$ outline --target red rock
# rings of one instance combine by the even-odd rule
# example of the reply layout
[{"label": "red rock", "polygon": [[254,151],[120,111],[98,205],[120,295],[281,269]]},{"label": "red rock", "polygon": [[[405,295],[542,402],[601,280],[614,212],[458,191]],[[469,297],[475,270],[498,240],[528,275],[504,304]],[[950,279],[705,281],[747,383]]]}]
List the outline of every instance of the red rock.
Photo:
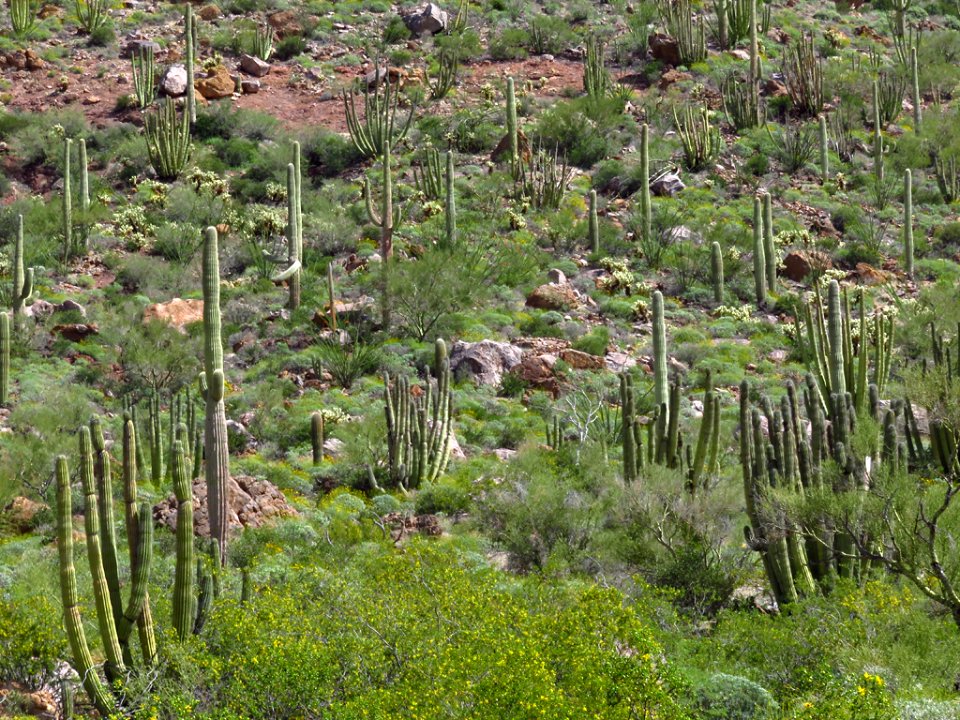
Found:
[{"label": "red rock", "polygon": [[677,66],[681,64],[679,45],[676,39],[663,33],[651,33],[648,38],[648,44],[653,58],[668,65]]},{"label": "red rock", "polygon": [[579,306],[579,300],[576,290],[569,284],[564,284],[544,284],[533,290],[527,298],[526,305],[533,308],[548,310],[567,310]]},{"label": "red rock", "polygon": [[185,333],[186,326],[203,320],[203,301],[198,299],[185,299],[176,298],[165,303],[159,303],[148,306],[144,311],[143,320],[144,324],[154,320],[163,322]]},{"label": "red rock", "polygon": [[560,351],[559,355],[560,359],[572,368],[578,370],[597,370],[604,369],[606,364],[604,357],[592,355],[572,348],[568,348]]},{"label": "red rock", "polygon": [[98,334],[99,330],[97,325],[92,323],[88,324],[78,323],[73,324],[62,324],[54,326],[51,332],[54,334],[58,334],[68,340],[75,342],[80,342],[89,336]]}]

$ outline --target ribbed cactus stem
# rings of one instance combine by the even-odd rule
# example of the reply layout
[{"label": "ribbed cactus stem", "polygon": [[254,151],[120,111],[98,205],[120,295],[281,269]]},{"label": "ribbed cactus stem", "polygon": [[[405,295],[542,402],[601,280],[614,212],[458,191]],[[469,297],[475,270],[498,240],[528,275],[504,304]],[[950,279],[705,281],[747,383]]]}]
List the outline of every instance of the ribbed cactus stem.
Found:
[{"label": "ribbed cactus stem", "polygon": [[625,372],[620,377],[621,430],[622,434],[623,458],[623,474],[625,482],[631,482],[636,478],[637,462],[637,451],[634,428],[636,419],[635,414],[632,380],[629,374]]},{"label": "ribbed cactus stem", "polygon": [[452,248],[456,241],[457,230],[455,181],[455,159],[452,151],[448,150],[446,154],[446,179],[445,228],[446,235],[445,240],[448,248]]},{"label": "ribbed cactus stem", "polygon": [[338,326],[337,321],[337,317],[333,268],[333,262],[327,264],[327,285],[329,301],[329,326],[332,331],[336,331]]},{"label": "ribbed cactus stem", "polygon": [[841,307],[840,289],[837,280],[832,280],[829,285],[828,298],[828,313],[827,322],[829,354],[827,361],[829,372],[831,393],[837,393],[842,394],[846,392],[846,386],[843,333],[843,318]]},{"label": "ribbed cactus stem", "polygon": [[24,315],[24,304],[28,303],[33,295],[34,283],[34,268],[25,268],[23,229],[23,216],[18,214],[17,225],[17,232],[14,243],[13,264],[13,273],[12,304],[14,329],[18,330],[22,328]]},{"label": "ribbed cactus stem", "polygon": [[10,376],[11,325],[9,313],[4,312],[0,312],[0,406],[4,406],[8,404],[9,400]]},{"label": "ribbed cactus stem", "polygon": [[711,277],[714,302],[719,304],[723,302],[724,284],[724,271],[722,250],[719,242],[714,241],[711,245]]},{"label": "ribbed cactus stem", "polygon": [[767,275],[763,236],[763,221],[761,201],[759,197],[755,195],[753,211],[753,258],[755,294],[758,307],[764,306],[767,301]]},{"label": "ribbed cactus stem", "polygon": [[88,163],[86,141],[82,137],[79,141],[79,146],[78,150],[79,154],[80,176],[80,191],[81,211],[88,212],[90,205],[90,199],[88,169]]},{"label": "ribbed cactus stem", "polygon": [[288,261],[291,274],[288,279],[289,298],[288,307],[292,310],[299,308],[301,300],[301,289],[300,276],[302,263],[299,252],[299,206],[298,187],[295,163],[289,163],[287,167],[288,211],[288,223],[287,227],[288,245]]},{"label": "ribbed cactus stem", "polygon": [[819,117],[819,141],[820,153],[821,181],[826,182],[829,178],[829,164],[828,141],[828,135],[827,124],[825,115],[821,114]]},{"label": "ribbed cactus stem", "polygon": [[192,484],[187,472],[183,443],[178,441],[174,443],[172,456],[174,492],[177,502],[176,547],[176,560],[172,607],[172,625],[178,637],[182,642],[191,633],[194,622],[195,608],[194,584],[195,580],[193,503]]},{"label": "ribbed cactus stem", "polygon": [[311,417],[311,439],[313,464],[318,465],[322,462],[323,454],[325,429],[324,418],[322,413],[318,411],[313,413]]},{"label": "ribbed cactus stem", "polygon": [[64,238],[64,245],[63,256],[64,262],[68,261],[73,251],[72,236],[72,208],[71,185],[71,151],[72,141],[68,138],[64,138],[64,170],[62,204],[62,226]]},{"label": "ribbed cactus stem", "polygon": [[393,256],[393,245],[392,240],[395,227],[399,219],[395,213],[393,201],[391,165],[391,151],[390,144],[386,143],[381,157],[383,189],[382,190],[381,207],[378,212],[374,207],[369,178],[365,178],[364,185],[364,196],[368,217],[371,223],[379,227],[381,231],[380,248],[381,259],[384,263]]},{"label": "ribbed cactus stem", "polygon": [[778,261],[774,241],[773,219],[772,208],[772,198],[768,191],[763,194],[763,209],[764,219],[763,226],[764,248],[764,254],[766,281],[768,291],[775,290],[777,283],[777,277],[776,272]]},{"label": "ribbed cactus stem", "polygon": [[506,95],[506,121],[509,146],[511,167],[517,172],[519,161],[519,149],[518,130],[514,79],[510,76],[507,80]]},{"label": "ribbed cactus stem", "polygon": [[874,134],[873,139],[873,150],[874,172],[877,183],[882,183],[884,179],[883,142],[881,127],[881,119],[879,101],[879,88],[878,81],[874,80],[872,85],[873,115]]},{"label": "ribbed cactus stem", "polygon": [[[110,457],[105,448],[103,433],[99,417],[95,416],[90,420],[90,430],[94,453],[94,469],[96,482],[97,502],[101,521],[100,528],[104,571],[108,585],[115,623],[119,623],[123,610],[120,586],[113,500],[112,478]],[[130,662],[129,654],[121,641],[125,664]]]},{"label": "ribbed cactus stem", "polygon": [[55,467],[57,490],[57,541],[59,557],[60,583],[65,627],[72,653],[74,666],[92,703],[104,717],[111,715],[115,708],[115,701],[103,684],[97,672],[88,646],[80,613],[73,548],[72,503],[69,471],[66,456],[57,456]]},{"label": "ribbed cactus stem", "polygon": [[220,294],[220,280],[217,229],[210,226],[205,232],[204,252],[202,265],[203,277],[204,319],[204,373],[200,378],[206,401],[205,434],[205,471],[211,538],[217,541],[220,549],[220,563],[225,562],[228,536],[229,512],[229,460],[224,398],[223,350],[221,341]]},{"label": "ribbed cactus stem", "polygon": [[91,439],[89,428],[85,426],[79,429],[80,474],[84,497],[84,514],[87,552],[100,633],[108,663],[108,673],[121,673],[125,667],[114,617],[109,588],[104,569],[100,535],[100,523],[94,474],[94,462]]},{"label": "ribbed cactus stem", "polygon": [[751,105],[755,112],[754,125],[760,126],[762,118],[762,108],[760,102],[760,79],[761,71],[757,25],[757,0],[750,0],[749,40],[750,76],[749,81],[751,86],[750,91],[752,96]]},{"label": "ribbed cactus stem", "polygon": [[645,123],[641,126],[640,139],[640,178],[639,199],[643,240],[649,242],[652,237],[652,208],[650,192],[649,133],[649,126]]},{"label": "ribbed cactus stem", "polygon": [[[667,358],[666,333],[663,294],[658,290],[653,293],[652,300],[653,359],[654,392],[656,407],[665,407],[669,400],[669,390]],[[667,423],[670,417],[666,416],[662,419]]]},{"label": "ribbed cactus stem", "polygon": [[917,47],[911,47],[910,51],[911,73],[912,95],[914,130],[915,134],[920,135],[922,131],[922,104],[920,90],[917,51]]},{"label": "ribbed cactus stem", "polygon": [[195,27],[192,5],[188,2],[185,8],[185,29],[184,33],[187,79],[187,112],[191,126],[196,123],[195,75],[195,50],[196,46]]},{"label": "ribbed cactus stem", "polygon": [[914,252],[913,219],[912,178],[911,169],[904,170],[904,245],[904,265],[906,273],[911,277],[914,273]]},{"label": "ribbed cactus stem", "polygon": [[589,195],[588,234],[590,251],[595,254],[599,252],[599,228],[597,214],[597,195],[596,190],[591,189]]}]

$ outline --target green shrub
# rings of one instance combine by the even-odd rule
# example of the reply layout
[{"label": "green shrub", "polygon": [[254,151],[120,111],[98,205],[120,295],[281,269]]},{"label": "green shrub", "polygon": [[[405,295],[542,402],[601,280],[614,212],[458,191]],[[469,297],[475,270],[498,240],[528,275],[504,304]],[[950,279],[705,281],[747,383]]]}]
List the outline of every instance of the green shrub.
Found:
[{"label": "green shrub", "polygon": [[527,47],[530,43],[530,35],[525,29],[514,27],[504,27],[491,36],[488,50],[492,59],[500,61],[505,60],[520,60],[527,56]]},{"label": "green shrub", "polygon": [[702,720],[773,720],[779,708],[772,695],[760,685],[740,676],[717,673],[712,676],[696,690],[696,702]]},{"label": "green shrub", "polygon": [[417,514],[428,513],[442,513],[448,515],[452,515],[469,510],[470,500],[468,493],[461,488],[451,483],[441,482],[426,484],[417,491],[415,506]]},{"label": "green shrub", "polygon": [[604,325],[598,325],[572,343],[573,348],[589,354],[602,357],[606,355],[607,348],[610,340],[610,336],[608,328]]}]

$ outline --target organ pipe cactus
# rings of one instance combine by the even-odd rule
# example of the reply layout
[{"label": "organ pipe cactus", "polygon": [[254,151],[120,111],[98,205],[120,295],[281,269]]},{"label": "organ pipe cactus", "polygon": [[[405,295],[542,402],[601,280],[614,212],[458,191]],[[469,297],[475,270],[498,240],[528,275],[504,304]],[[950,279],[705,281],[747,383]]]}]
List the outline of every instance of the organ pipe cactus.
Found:
[{"label": "organ pipe cactus", "polygon": [[884,182],[883,140],[881,129],[881,117],[878,81],[875,79],[872,84],[873,116],[873,157],[875,178],[878,185]]},{"label": "organ pipe cactus", "polygon": [[722,251],[720,244],[715,241],[711,245],[711,278],[714,302],[719,304],[723,302],[724,284],[724,271]]},{"label": "organ pipe cactus", "polygon": [[34,288],[34,268],[25,268],[24,253],[23,224],[23,216],[18,214],[17,231],[14,244],[13,261],[13,272],[12,305],[14,329],[18,330],[22,328],[25,304],[30,302]]},{"label": "organ pipe cactus", "polygon": [[206,404],[204,454],[206,459],[205,472],[211,537],[218,542],[220,555],[219,563],[225,562],[228,536],[229,510],[229,460],[224,398],[224,384],[223,353],[220,328],[220,280],[218,250],[218,237],[216,228],[208,227],[205,232],[202,268],[204,309],[203,315],[204,341],[204,370],[200,377],[200,388]]},{"label": "organ pipe cactus", "polygon": [[195,580],[194,557],[194,534],[192,485],[187,472],[183,445],[179,440],[173,444],[172,466],[174,491],[177,503],[176,548],[176,560],[172,610],[172,623],[178,637],[182,642],[191,632],[194,624],[195,610],[194,584]]},{"label": "organ pipe cactus", "polygon": [[335,293],[335,288],[333,272],[333,262],[327,264],[327,280],[329,303],[329,326],[331,330],[337,331],[337,317]]},{"label": "organ pipe cactus", "polygon": [[0,312],[0,406],[6,406],[9,400],[10,374],[10,358],[11,336],[10,317],[8,313],[4,312]]},{"label": "organ pipe cactus", "polygon": [[[368,89],[364,89],[364,112],[362,122],[356,110],[354,93],[343,92],[343,100],[347,125],[352,140],[363,156],[369,158],[383,155],[389,146],[399,144],[408,132],[414,112],[413,106],[404,122],[398,124],[396,118],[399,100],[399,94],[393,92],[388,70],[382,70],[377,60],[372,92]],[[381,79],[384,90],[380,93]]]},{"label": "organ pipe cactus", "polygon": [[144,114],[144,128],[149,160],[159,179],[165,181],[175,180],[181,173],[189,157],[191,144],[190,131],[190,117],[186,111],[178,120],[175,102],[167,97],[156,110]]},{"label": "organ pipe cactus", "polygon": [[111,715],[116,707],[116,703],[101,680],[93,661],[86,638],[80,611],[73,549],[72,502],[69,471],[66,456],[57,456],[55,467],[57,490],[57,532],[61,594],[66,632],[73,656],[73,663],[88,696],[99,712],[105,716]]},{"label": "organ pipe cactus", "polygon": [[642,450],[637,453],[636,430],[637,426],[635,414],[633,385],[631,376],[627,372],[620,375],[621,430],[622,434],[621,440],[623,451],[623,473],[624,481],[629,483],[636,479],[638,460],[642,463]]},{"label": "organ pipe cactus", "polygon": [[390,377],[385,375],[385,412],[387,427],[389,473],[391,481],[403,489],[420,486],[423,482],[433,482],[444,472],[449,461],[452,434],[452,397],[450,367],[444,342],[440,338],[435,343],[434,383],[428,378],[422,393],[416,396],[412,393],[408,379],[402,376],[395,378],[391,387]]}]

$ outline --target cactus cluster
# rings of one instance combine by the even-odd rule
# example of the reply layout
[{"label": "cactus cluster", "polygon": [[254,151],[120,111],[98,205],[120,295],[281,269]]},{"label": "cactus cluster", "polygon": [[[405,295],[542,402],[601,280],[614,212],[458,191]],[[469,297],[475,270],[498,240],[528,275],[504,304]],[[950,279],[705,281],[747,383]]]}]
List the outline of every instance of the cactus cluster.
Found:
[{"label": "cactus cluster", "polygon": [[392,379],[385,374],[385,413],[387,428],[389,475],[391,483],[406,490],[437,479],[445,470],[449,460],[451,448],[453,407],[450,366],[445,343],[439,338],[435,343],[434,378],[427,380],[420,393],[413,393],[408,378],[401,376]]},{"label": "cactus cluster", "polygon": [[176,107],[173,100],[166,98],[157,109],[144,114],[144,128],[149,160],[159,179],[166,181],[175,180],[180,174],[189,158],[191,143],[189,112],[185,112],[178,118]]},{"label": "cactus cluster", "polygon": [[393,90],[388,70],[381,70],[378,60],[374,76],[372,92],[368,87],[363,89],[364,109],[362,117],[357,113],[354,93],[345,90],[342,95],[349,133],[356,147],[364,157],[370,158],[383,156],[389,153],[389,147],[400,143],[408,132],[414,113],[412,105],[405,121],[398,123],[396,118],[399,102],[399,94]]}]

